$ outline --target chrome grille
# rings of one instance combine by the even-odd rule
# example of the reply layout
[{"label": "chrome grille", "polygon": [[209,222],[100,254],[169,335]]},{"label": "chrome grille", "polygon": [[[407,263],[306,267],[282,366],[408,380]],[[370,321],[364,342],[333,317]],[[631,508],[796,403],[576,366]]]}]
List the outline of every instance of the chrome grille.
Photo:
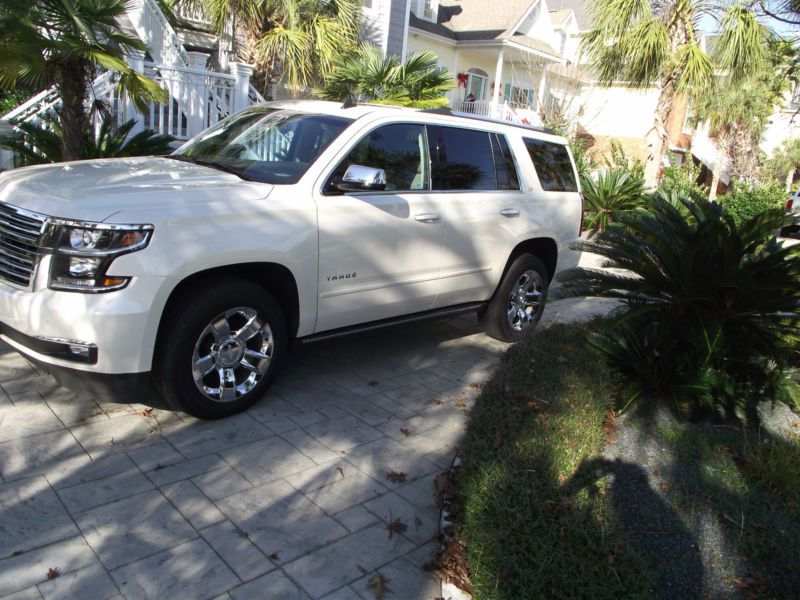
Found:
[{"label": "chrome grille", "polygon": [[45,227],[45,219],[0,202],[0,279],[19,287],[26,288],[30,287],[40,252],[40,243]]}]

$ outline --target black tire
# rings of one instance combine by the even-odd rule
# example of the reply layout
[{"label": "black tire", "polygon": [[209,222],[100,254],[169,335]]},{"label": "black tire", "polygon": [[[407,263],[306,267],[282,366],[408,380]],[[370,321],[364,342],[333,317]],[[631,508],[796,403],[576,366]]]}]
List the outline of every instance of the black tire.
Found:
[{"label": "black tire", "polygon": [[[535,327],[541,317],[546,300],[549,281],[547,270],[539,258],[531,254],[521,254],[509,266],[501,282],[490,301],[486,309],[480,316],[480,323],[485,333],[495,339],[505,342],[515,342],[522,338],[526,330]],[[518,330],[513,326],[509,318],[512,291],[520,282],[524,274],[534,272],[540,279],[541,294],[536,309],[528,313],[530,315]]]},{"label": "black tire", "polygon": [[[153,369],[155,386],[168,405],[172,408],[202,419],[220,419],[246,410],[261,398],[272,382],[286,351],[288,338],[286,320],[279,304],[265,289],[246,279],[231,277],[211,280],[188,290],[173,305],[173,310],[165,316],[166,325],[161,331]],[[258,360],[257,365],[264,363],[265,370],[262,374],[252,373],[253,381],[245,381],[251,372],[241,366],[223,365],[225,372],[235,374],[235,379],[228,381],[232,388],[223,383],[219,364],[212,366],[207,376],[196,384],[192,365],[199,347],[204,344],[203,339],[208,338],[206,345],[215,343],[218,327],[207,333],[212,321],[223,315],[230,330],[228,338],[232,340],[226,347],[230,346],[228,360],[236,361],[237,351],[240,355],[249,348],[249,344],[262,344],[256,349],[271,348],[268,359]],[[265,323],[269,328],[261,327],[249,342],[233,341],[235,332],[242,332],[247,316],[254,313],[258,324]],[[213,399],[199,388],[212,377],[216,377],[220,399],[224,390],[232,396],[223,400]],[[202,351],[206,360],[213,361],[211,354],[221,357],[223,353],[210,347]]]}]

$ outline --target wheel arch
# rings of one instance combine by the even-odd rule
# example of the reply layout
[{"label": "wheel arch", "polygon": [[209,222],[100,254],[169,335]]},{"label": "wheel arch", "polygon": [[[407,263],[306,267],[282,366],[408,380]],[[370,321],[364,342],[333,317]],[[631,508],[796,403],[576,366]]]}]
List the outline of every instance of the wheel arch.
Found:
[{"label": "wheel arch", "polygon": [[510,252],[497,286],[501,284],[510,266],[516,258],[523,254],[532,254],[540,259],[544,264],[547,270],[548,282],[552,282],[554,276],[556,271],[558,256],[558,246],[555,240],[549,237],[534,237],[519,242]]},{"label": "wheel arch", "polygon": [[290,339],[295,338],[298,330],[300,314],[298,284],[292,272],[285,266],[278,263],[266,262],[248,262],[215,267],[196,272],[182,279],[170,292],[161,315],[157,332],[155,353],[157,354],[162,332],[169,320],[169,315],[176,310],[180,299],[197,287],[226,276],[246,279],[262,287],[272,294],[281,307],[287,322],[287,329]]}]

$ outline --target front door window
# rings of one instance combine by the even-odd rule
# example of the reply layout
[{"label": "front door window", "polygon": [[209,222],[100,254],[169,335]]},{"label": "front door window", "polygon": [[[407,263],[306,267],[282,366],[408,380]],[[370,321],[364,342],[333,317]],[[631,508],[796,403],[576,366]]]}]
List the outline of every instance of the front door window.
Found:
[{"label": "front door window", "polygon": [[465,97],[468,100],[471,94],[475,101],[480,101],[485,100],[485,96],[488,85],[488,77],[474,73],[469,73]]}]

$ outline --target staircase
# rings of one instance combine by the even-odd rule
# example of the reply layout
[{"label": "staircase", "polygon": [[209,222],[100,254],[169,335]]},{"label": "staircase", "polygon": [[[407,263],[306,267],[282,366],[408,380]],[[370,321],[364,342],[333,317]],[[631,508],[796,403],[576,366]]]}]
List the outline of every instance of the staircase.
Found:
[{"label": "staircase", "polygon": [[[168,92],[169,100],[164,104],[151,103],[141,114],[132,103],[117,91],[118,74],[111,72],[100,72],[92,84],[92,99],[104,102],[121,123],[133,117],[138,122],[132,134],[147,128],[186,141],[222,119],[264,99],[250,83],[251,66],[244,63],[228,61],[226,39],[218,40],[220,51],[215,63],[223,65],[227,72],[209,70],[207,64],[209,57],[207,53],[187,51],[179,35],[171,25],[155,0],[132,0],[128,2],[126,15],[120,21],[120,27],[144,41],[150,49],[146,55],[131,54],[126,60],[132,68],[157,82]],[[0,118],[0,136],[9,135],[19,123],[40,123],[61,104],[54,86],[38,94]],[[0,170],[14,167],[14,157],[10,152],[0,149]],[[205,17],[194,11],[190,17],[192,24],[198,24]]]}]

